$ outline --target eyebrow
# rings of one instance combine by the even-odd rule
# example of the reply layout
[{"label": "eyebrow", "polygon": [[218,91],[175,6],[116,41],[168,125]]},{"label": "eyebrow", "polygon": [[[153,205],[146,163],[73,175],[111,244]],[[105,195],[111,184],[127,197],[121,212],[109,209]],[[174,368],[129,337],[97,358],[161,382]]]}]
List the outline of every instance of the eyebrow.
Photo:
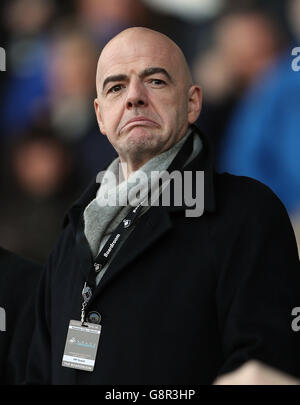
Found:
[{"label": "eyebrow", "polygon": [[[160,73],[166,76],[167,79],[173,84],[173,80],[170,75],[164,68],[158,67],[151,67],[144,69],[139,75],[139,76],[142,80],[148,76],[155,74]],[[128,76],[124,74],[117,74],[119,75],[115,75],[109,76],[104,80],[102,90],[104,91],[105,88],[108,83],[113,82],[124,81],[128,79]]]}]

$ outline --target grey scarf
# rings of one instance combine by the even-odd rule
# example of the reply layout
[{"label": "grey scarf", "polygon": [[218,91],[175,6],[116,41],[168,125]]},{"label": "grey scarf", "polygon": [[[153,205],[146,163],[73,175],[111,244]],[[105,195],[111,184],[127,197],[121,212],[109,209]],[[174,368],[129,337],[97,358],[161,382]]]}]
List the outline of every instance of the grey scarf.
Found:
[{"label": "grey scarf", "polygon": [[[177,143],[168,150],[150,160],[137,171],[131,174],[126,182],[122,175],[119,158],[115,159],[101,177],[101,184],[95,199],[87,206],[84,212],[85,234],[91,249],[94,259],[103,247],[110,235],[130,210],[131,205],[126,205],[127,197],[130,192],[135,186],[136,180],[140,180],[141,174],[144,182],[148,180],[150,175],[152,176],[153,171],[158,172],[166,170],[183,145],[192,130],[188,130],[187,134]],[[193,151],[184,166],[185,166],[200,152],[202,145],[200,138],[194,134],[193,145]],[[109,266],[108,262],[98,274],[96,278],[97,286]],[[145,207],[143,213],[150,207]]]},{"label": "grey scarf", "polygon": [[[112,233],[117,226],[130,210],[131,206],[126,204],[130,192],[136,185],[138,181],[141,187],[147,182],[152,172],[160,172],[167,169],[177,153],[184,143],[187,138],[188,134],[169,149],[145,163],[141,168],[130,175],[127,180],[124,180],[120,166],[120,161],[117,157],[107,169],[102,179],[101,184],[96,197],[86,208],[84,212],[85,234],[95,258],[98,254],[102,238]],[[138,204],[142,199],[136,199]]]}]

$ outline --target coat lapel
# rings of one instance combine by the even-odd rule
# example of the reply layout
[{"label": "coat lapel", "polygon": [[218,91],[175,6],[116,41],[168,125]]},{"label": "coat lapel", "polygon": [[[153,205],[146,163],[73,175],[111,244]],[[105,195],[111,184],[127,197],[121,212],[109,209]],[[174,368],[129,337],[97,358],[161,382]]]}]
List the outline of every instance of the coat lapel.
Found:
[{"label": "coat lapel", "polygon": [[162,207],[151,207],[140,219],[135,228],[128,238],[123,244],[108,268],[94,294],[91,302],[124,270],[130,270],[130,263],[134,261],[136,257],[140,255],[162,236],[172,227],[172,223],[168,211]]}]

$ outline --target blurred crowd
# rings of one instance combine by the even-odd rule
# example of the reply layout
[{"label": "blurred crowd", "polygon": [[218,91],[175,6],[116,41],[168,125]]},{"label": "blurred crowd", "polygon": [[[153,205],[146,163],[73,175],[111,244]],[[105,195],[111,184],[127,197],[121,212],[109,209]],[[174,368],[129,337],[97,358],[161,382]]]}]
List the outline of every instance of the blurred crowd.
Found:
[{"label": "blurred crowd", "polygon": [[0,245],[16,253],[43,263],[52,249],[61,227],[66,211],[93,179],[117,154],[99,130],[94,112],[96,62],[104,44],[119,32],[130,26],[145,26],[159,31],[171,37],[183,50],[192,69],[194,79],[203,89],[204,105],[197,125],[211,137],[215,150],[217,170],[253,177],[267,184],[280,198],[287,208],[300,244],[300,160],[297,155],[300,150],[300,73],[292,69],[292,49],[300,44],[300,0],[221,0],[213,2],[198,0],[199,9],[193,13],[187,5],[197,8],[197,1],[181,0],[190,13],[176,12],[171,2],[165,2],[163,10],[159,10],[159,2],[148,0],[77,0],[60,2],[56,0],[1,0],[0,46],[6,50],[6,72],[0,72],[0,180],[1,188],[0,211]]}]

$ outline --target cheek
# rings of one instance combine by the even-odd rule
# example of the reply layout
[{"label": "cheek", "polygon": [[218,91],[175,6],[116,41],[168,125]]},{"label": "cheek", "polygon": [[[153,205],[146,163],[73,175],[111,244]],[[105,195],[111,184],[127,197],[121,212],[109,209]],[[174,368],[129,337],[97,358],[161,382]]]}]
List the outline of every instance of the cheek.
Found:
[{"label": "cheek", "polygon": [[120,122],[122,117],[122,109],[119,104],[121,103],[113,102],[115,103],[107,103],[103,104],[102,113],[102,120],[106,131],[109,134],[115,133],[118,128]]},{"label": "cheek", "polygon": [[167,98],[165,99],[163,104],[162,105],[163,117],[165,122],[166,122],[171,126],[177,125],[177,126],[182,124],[182,122],[186,121],[188,116],[188,107],[186,102],[185,104],[183,97],[179,95],[177,98]]},{"label": "cheek", "polygon": [[174,117],[176,116],[178,109],[177,107],[178,101],[176,103],[176,100],[168,94],[159,94],[159,97],[156,93],[151,97],[149,97],[150,103],[154,111],[158,114],[165,124],[174,121]]},{"label": "cheek", "polygon": [[186,110],[185,106],[184,93],[183,91],[173,90],[173,91],[162,94],[159,100],[160,105],[161,105],[164,110],[171,113],[171,111],[174,112],[182,111],[184,109]]}]

